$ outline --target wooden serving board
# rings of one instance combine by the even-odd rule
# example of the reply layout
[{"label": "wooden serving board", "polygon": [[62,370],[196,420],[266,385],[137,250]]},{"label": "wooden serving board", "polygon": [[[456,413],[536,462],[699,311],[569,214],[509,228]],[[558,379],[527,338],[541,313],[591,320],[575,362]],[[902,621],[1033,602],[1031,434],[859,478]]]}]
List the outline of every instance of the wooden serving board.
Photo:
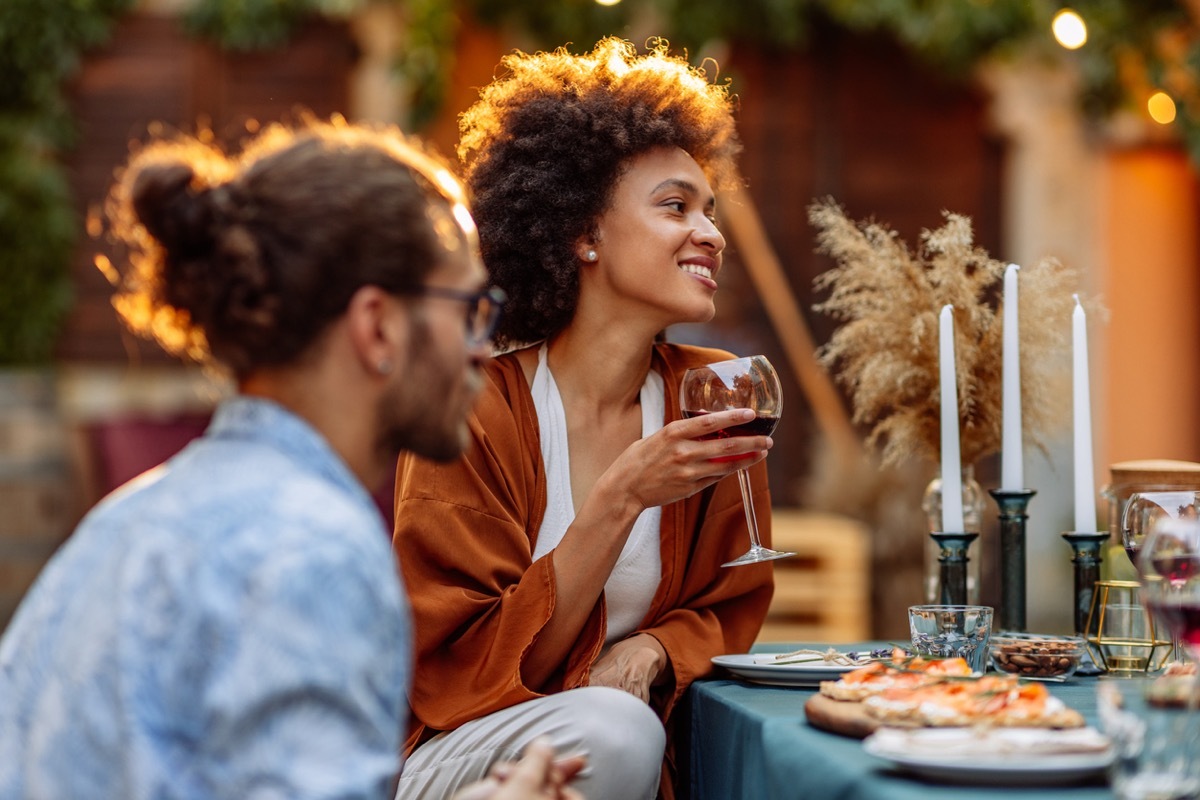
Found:
[{"label": "wooden serving board", "polygon": [[809,698],[804,707],[806,716],[810,724],[817,728],[841,735],[861,739],[874,732],[882,723],[868,714],[862,703],[856,702],[835,700],[820,694],[815,694]]}]

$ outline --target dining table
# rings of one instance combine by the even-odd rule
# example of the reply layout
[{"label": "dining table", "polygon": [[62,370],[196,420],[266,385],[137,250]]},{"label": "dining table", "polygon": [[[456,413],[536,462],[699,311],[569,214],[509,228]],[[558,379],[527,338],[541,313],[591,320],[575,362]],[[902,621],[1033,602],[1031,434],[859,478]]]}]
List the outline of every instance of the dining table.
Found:
[{"label": "dining table", "polygon": [[[750,682],[719,667],[712,678],[698,681],[690,687],[685,704],[688,720],[684,755],[691,800],[798,800],[810,798],[825,800],[948,800],[955,798],[1010,800],[1016,790],[1024,800],[1106,800],[1114,797],[1101,771],[1061,785],[1009,777],[994,784],[978,779],[962,780],[922,777],[866,752],[861,740],[813,727],[806,718],[804,704],[818,689],[813,686],[781,686]],[[1062,683],[1047,683],[1051,693],[1082,714],[1088,725],[1097,726],[1096,678],[1073,676]],[[752,653],[790,652],[802,648],[825,650],[831,646],[823,643],[774,643],[754,646]],[[884,641],[837,644],[838,651],[865,651],[888,646]]]}]

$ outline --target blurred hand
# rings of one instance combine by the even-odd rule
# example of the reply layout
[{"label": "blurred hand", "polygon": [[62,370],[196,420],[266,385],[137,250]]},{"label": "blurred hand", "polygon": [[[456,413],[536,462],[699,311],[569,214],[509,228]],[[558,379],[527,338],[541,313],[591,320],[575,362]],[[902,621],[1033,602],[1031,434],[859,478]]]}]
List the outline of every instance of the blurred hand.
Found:
[{"label": "blurred hand", "polygon": [[667,665],[667,655],[656,638],[648,634],[638,634],[616,643],[593,665],[590,676],[590,686],[607,686],[623,690],[648,703],[650,698],[650,688]]},{"label": "blurred hand", "polygon": [[586,766],[585,756],[577,755],[555,760],[553,747],[542,738],[528,744],[519,762],[500,762],[494,765],[486,779],[470,785],[454,795],[454,800],[583,800],[583,796],[566,785]]},{"label": "blurred hand", "polygon": [[746,409],[734,409],[671,422],[654,434],[636,442],[624,451],[610,469],[641,508],[660,506],[689,497],[737,470],[750,467],[764,458],[774,442],[767,436],[735,436],[724,438],[703,439],[722,429],[754,419],[754,412]]}]

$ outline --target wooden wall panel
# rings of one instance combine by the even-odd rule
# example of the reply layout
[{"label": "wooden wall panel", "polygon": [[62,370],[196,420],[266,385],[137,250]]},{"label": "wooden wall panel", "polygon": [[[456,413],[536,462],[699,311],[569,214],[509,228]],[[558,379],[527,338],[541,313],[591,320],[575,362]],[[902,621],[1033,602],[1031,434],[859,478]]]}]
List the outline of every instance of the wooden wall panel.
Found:
[{"label": "wooden wall panel", "polygon": [[[249,54],[226,53],[187,35],[175,18],[132,13],[120,21],[108,46],[90,55],[72,89],[72,105],[79,128],[79,141],[67,164],[82,231],[87,211],[101,206],[116,168],[127,157],[131,143],[146,140],[151,124],[160,122],[169,130],[195,131],[199,125],[210,126],[220,141],[230,145],[245,135],[247,120],[269,121],[295,117],[297,110],[307,109],[320,116],[346,111],[349,75],[356,56],[345,26],[314,22],[285,49]],[[104,243],[83,235],[72,266],[76,300],[57,351],[63,360],[94,362],[166,361],[170,358],[155,345],[134,339],[124,331],[110,305],[111,287],[93,265],[94,254],[109,251]]]},{"label": "wooden wall panel", "polygon": [[[987,131],[985,98],[968,83],[955,83],[919,64],[888,40],[859,37],[829,27],[813,37],[812,48],[802,53],[776,53],[759,47],[735,46],[721,72],[731,75],[739,103],[739,129],[746,148],[740,163],[748,188],[791,283],[791,287],[818,344],[827,341],[837,322],[811,310],[821,298],[813,291],[813,280],[833,263],[815,252],[814,232],[807,219],[807,207],[816,199],[832,195],[854,219],[872,217],[891,226],[915,248],[921,230],[942,225],[942,209],[966,214],[974,220],[977,242],[1001,259],[1000,180],[1002,147]],[[772,456],[772,491],[781,503],[798,503],[802,476],[809,474],[813,424],[797,381],[789,374],[783,350],[737,264],[737,251],[731,249],[723,283],[723,291],[715,324],[729,340],[766,353],[784,375],[788,408]]]}]

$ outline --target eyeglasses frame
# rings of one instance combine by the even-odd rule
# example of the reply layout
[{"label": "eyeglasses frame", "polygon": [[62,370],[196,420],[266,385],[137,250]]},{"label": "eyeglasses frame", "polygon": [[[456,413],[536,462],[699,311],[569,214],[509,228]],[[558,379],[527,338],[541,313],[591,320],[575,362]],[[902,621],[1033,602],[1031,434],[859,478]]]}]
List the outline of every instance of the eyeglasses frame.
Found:
[{"label": "eyeglasses frame", "polygon": [[[476,292],[438,286],[421,285],[397,291],[397,294],[420,297],[437,297],[464,303],[467,307],[467,317],[468,323],[467,338],[470,345],[477,346],[491,339],[502,317],[508,298],[503,290],[495,286],[488,287]],[[471,327],[479,312],[480,307],[486,303],[486,321],[481,331],[473,331]]]}]

